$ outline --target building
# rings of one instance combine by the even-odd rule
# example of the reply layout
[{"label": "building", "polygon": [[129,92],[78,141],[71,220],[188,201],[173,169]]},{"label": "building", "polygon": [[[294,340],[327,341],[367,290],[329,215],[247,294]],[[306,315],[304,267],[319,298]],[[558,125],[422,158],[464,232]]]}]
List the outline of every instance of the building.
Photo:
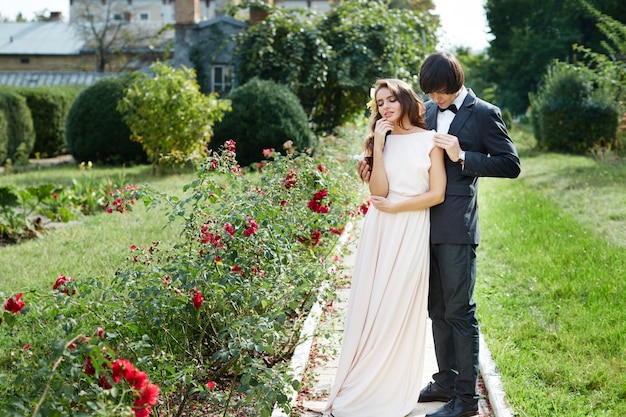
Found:
[{"label": "building", "polygon": [[93,55],[84,52],[85,42],[71,25],[58,21],[50,22],[7,22],[0,24],[0,71],[27,71],[33,69],[40,71],[88,71],[94,68]]},{"label": "building", "polygon": [[[176,0],[68,0],[70,4],[70,22],[79,22],[88,19],[99,21],[105,20],[108,12],[116,21],[128,21],[136,23],[151,23],[172,24],[176,23]],[[197,22],[205,21],[227,15],[227,9],[233,5],[240,4],[242,0],[198,0],[196,13]],[[302,8],[317,12],[323,13],[329,10],[336,0],[262,0],[281,7],[292,8]]]},{"label": "building", "polygon": [[[102,21],[107,19],[107,13],[112,20],[132,22],[138,24],[152,24],[157,23],[164,25],[176,23],[175,0],[68,0],[70,4],[70,23],[82,22],[86,20]],[[227,0],[199,0],[197,14],[200,21],[211,19],[225,14],[226,8],[234,2]]]},{"label": "building", "polygon": [[[70,4],[69,23],[65,23],[59,12],[52,12],[48,22],[17,22],[0,24],[0,84],[35,86],[67,82],[91,84],[101,75],[85,76],[86,73],[107,73],[111,75],[124,71],[146,68],[157,59],[171,59],[172,65],[183,65],[198,69],[198,79],[204,91],[228,92],[235,84],[231,59],[234,46],[230,36],[245,29],[249,24],[264,18],[263,12],[252,11],[248,21],[237,20],[226,15],[227,8],[240,0],[68,0]],[[334,0],[275,0],[278,6],[292,8],[299,7],[322,13],[330,9]],[[274,0],[264,0],[272,5]]]}]

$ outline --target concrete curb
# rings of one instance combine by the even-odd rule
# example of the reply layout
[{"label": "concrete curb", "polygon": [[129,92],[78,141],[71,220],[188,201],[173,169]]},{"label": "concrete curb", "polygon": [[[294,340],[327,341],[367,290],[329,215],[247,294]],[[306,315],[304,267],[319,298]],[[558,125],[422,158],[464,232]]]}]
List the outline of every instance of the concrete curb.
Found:
[{"label": "concrete curb", "polygon": [[499,372],[481,332],[480,336],[479,365],[479,371],[485,385],[492,410],[495,417],[512,417],[515,415],[507,404],[504,391]]}]

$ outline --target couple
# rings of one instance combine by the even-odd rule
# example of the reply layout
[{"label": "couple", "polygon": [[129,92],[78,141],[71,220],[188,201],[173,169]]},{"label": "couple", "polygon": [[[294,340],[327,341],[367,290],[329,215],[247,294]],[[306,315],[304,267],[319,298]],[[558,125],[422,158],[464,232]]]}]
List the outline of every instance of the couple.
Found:
[{"label": "couple", "polygon": [[[444,52],[428,56],[420,69],[420,88],[432,98],[425,105],[409,85],[400,80],[386,79],[376,81],[370,124],[371,132],[366,141],[365,156],[373,156],[373,163],[359,162],[358,168],[362,179],[369,183],[371,206],[365,218],[356,256],[342,348],[336,378],[324,414],[336,417],[404,417],[413,410],[417,402],[442,401],[445,405],[429,413],[426,417],[466,417],[476,415],[478,410],[477,378],[478,368],[479,330],[472,293],[476,277],[476,248],[479,242],[477,203],[478,176],[516,178],[520,172],[520,162],[498,108],[477,98],[471,90],[465,88],[462,68],[454,55]],[[431,320],[438,370],[426,388],[420,386],[422,380],[427,311]]]}]

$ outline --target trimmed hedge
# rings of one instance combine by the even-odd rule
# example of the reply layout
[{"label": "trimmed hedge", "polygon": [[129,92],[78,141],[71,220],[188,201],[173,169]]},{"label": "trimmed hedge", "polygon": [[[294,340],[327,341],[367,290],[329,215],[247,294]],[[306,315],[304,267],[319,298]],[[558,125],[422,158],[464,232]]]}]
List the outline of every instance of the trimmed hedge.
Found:
[{"label": "trimmed hedge", "polygon": [[587,101],[575,104],[569,103],[565,104],[556,102],[549,103],[543,108],[542,115],[543,124],[542,128],[543,136],[542,145],[549,149],[579,154],[583,154],[599,143],[612,143],[616,137],[618,121],[618,113],[615,107],[607,103]]},{"label": "trimmed hedge", "polygon": [[543,83],[535,94],[530,94],[531,108],[531,118],[536,139],[539,147],[546,150],[583,154],[599,143],[613,143],[616,138],[617,128],[620,114],[618,105],[610,91],[595,83],[593,74],[586,69],[565,64],[554,64],[544,76]]},{"label": "trimmed hedge", "polygon": [[224,118],[214,126],[214,136],[210,144],[211,149],[217,149],[227,140],[234,140],[237,145],[237,158],[241,166],[246,166],[263,159],[262,150],[268,148],[282,150],[284,142],[291,140],[295,149],[301,150],[316,146],[316,138],[309,126],[307,117],[297,96],[286,86],[272,81],[253,78],[245,84],[232,90],[226,97],[232,101],[232,111],[225,114]]},{"label": "trimmed hedge", "polygon": [[32,154],[38,153],[42,157],[53,157],[67,152],[66,136],[66,118],[73,101],[77,98],[81,90],[71,86],[41,86],[29,88],[21,88],[17,90],[20,95],[24,96],[31,112],[36,136]]},{"label": "trimmed hedge", "polygon": [[4,112],[0,107],[0,165],[3,165],[5,161],[7,156],[8,136],[8,123]]},{"label": "trimmed hedge", "polygon": [[123,97],[125,88],[132,82],[132,76],[120,76],[103,78],[87,88],[74,100],[68,114],[66,122],[66,133],[68,149],[77,162],[90,161],[110,164],[141,163],[147,162],[147,157],[141,145],[130,140],[131,133],[117,109],[117,103]]},{"label": "trimmed hedge", "polygon": [[[4,115],[7,123],[6,139],[0,139],[0,144],[6,142],[6,153],[5,157],[0,159],[3,164],[6,157],[13,159],[24,157],[28,157],[33,148],[35,140],[35,132],[31,112],[27,105],[25,98],[12,89],[3,87],[0,91],[0,110],[4,111]],[[2,154],[2,150],[0,150],[0,155]]]}]

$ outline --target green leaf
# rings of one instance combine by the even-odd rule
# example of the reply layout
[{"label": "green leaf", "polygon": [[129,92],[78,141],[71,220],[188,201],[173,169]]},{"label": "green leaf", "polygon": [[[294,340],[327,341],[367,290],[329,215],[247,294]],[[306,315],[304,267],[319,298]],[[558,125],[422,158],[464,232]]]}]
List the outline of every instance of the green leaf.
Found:
[{"label": "green leaf", "polygon": [[18,195],[14,193],[14,188],[9,186],[0,186],[0,204],[3,208],[17,206],[18,204]]}]

